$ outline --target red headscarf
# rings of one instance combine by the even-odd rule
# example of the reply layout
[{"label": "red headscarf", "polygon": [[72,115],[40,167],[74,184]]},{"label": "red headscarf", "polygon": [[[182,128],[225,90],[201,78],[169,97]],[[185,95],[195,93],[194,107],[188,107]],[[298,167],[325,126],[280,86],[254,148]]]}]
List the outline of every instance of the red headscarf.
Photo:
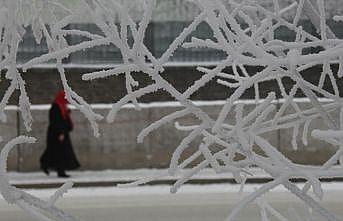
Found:
[{"label": "red headscarf", "polygon": [[54,101],[53,103],[57,104],[59,106],[61,113],[63,119],[70,119],[69,112],[68,108],[67,107],[68,102],[65,97],[65,92],[62,90],[60,90],[56,96]]}]

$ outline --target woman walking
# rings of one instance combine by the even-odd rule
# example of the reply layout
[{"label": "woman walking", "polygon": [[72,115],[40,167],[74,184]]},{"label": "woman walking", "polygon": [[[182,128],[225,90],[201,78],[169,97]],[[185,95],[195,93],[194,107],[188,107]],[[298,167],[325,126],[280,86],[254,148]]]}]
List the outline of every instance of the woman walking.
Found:
[{"label": "woman walking", "polygon": [[70,117],[70,111],[67,107],[68,102],[65,97],[65,92],[61,90],[58,93],[50,109],[49,114],[49,124],[47,136],[47,147],[40,160],[41,165],[41,169],[49,176],[49,169],[57,170],[58,177],[62,177],[66,178],[70,176],[65,173],[66,170],[72,170],[78,168],[80,165],[74,153],[69,135],[69,132],[73,130],[73,125],[72,121]]}]

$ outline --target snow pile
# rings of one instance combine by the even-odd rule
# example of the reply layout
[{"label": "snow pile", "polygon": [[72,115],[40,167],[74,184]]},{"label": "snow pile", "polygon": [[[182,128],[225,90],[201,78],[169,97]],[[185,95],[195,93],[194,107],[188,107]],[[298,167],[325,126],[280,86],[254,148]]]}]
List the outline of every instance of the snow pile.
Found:
[{"label": "snow pile", "polygon": [[[268,213],[272,214],[279,220],[288,220],[285,216],[271,207],[267,202],[263,201],[263,194],[279,186],[283,186],[310,208],[318,213],[326,220],[340,220],[319,203],[324,194],[320,180],[322,178],[342,176],[342,172],[332,168],[338,161],[342,163],[343,104],[336,78],[343,76],[343,40],[337,38],[326,24],[326,6],[324,0],[300,0],[281,5],[278,0],[272,0],[273,8],[265,8],[260,1],[245,1],[195,0],[187,2],[200,10],[191,23],[175,39],[161,57],[155,57],[144,44],[145,32],[152,19],[156,1],[152,0],[137,1],[143,10],[138,26],[128,8],[128,4],[112,0],[83,0],[76,6],[80,9],[71,11],[57,1],[35,0],[2,0],[0,23],[2,32],[0,46],[1,59],[0,68],[11,83],[0,104],[0,119],[6,121],[4,110],[9,98],[16,89],[20,91],[19,105],[27,130],[31,128],[30,102],[25,90],[25,82],[16,66],[16,54],[26,25],[31,25],[37,42],[45,38],[49,49],[48,53],[30,60],[22,66],[24,72],[35,65],[54,60],[69,102],[82,112],[92,125],[95,137],[99,135],[98,123],[103,117],[93,111],[90,105],[69,86],[61,60],[73,53],[97,46],[114,45],[120,50],[124,62],[118,66],[105,70],[84,74],[82,79],[87,81],[124,75],[127,95],[113,105],[105,119],[112,124],[120,108],[131,102],[137,110],[141,109],[138,99],[144,95],[163,90],[176,100],[183,108],[149,125],[138,136],[137,141],[141,142],[153,131],[170,122],[174,122],[177,130],[189,131],[189,135],[176,148],[171,160],[169,171],[125,186],[132,186],[144,183],[162,176],[176,176],[184,168],[192,168],[181,175],[170,191],[175,192],[188,180],[204,168],[210,167],[217,173],[231,173],[243,187],[252,167],[257,166],[275,179],[264,185],[240,201],[227,220],[233,220],[250,203],[256,200],[261,209],[261,220],[268,220]],[[204,75],[182,93],[161,76],[165,66],[176,50],[181,47],[188,48],[202,47],[214,49],[226,53],[226,59],[219,61],[215,68],[196,67]],[[309,134],[336,146],[338,151],[320,168],[297,164],[290,161],[261,135],[279,129],[293,130],[292,143],[294,149],[298,148],[298,135],[302,133],[302,142],[306,146]],[[19,137],[9,142],[2,151],[1,160],[0,188],[3,196],[10,203],[16,204],[40,220],[78,220],[65,214],[53,206],[57,199],[63,195],[73,184],[67,183],[51,197],[50,202],[44,202],[10,186],[6,174],[5,165],[8,152],[14,145],[25,142],[33,143],[33,138]],[[221,112],[214,118],[208,114],[191,100],[191,96],[212,80],[227,87],[235,90],[222,105]],[[101,30],[101,34],[90,33],[86,31],[69,29],[68,24],[81,19],[85,12],[94,24]],[[261,97],[260,84],[268,81],[274,81],[278,84],[280,93],[285,102],[277,109],[275,105],[276,92],[272,92],[266,97]],[[255,90],[256,106],[251,110],[246,110],[244,103],[234,105],[249,88]],[[191,35],[201,23],[207,23],[213,32],[213,39],[200,39]],[[276,38],[275,31],[280,27],[290,29],[295,35],[294,42],[286,42]],[[317,65],[323,66],[317,83],[306,81],[305,71]],[[299,24],[299,20],[303,15],[309,18],[319,34],[314,35],[305,31]],[[294,97],[300,91],[311,101],[309,108],[304,108],[296,103]],[[138,72],[152,80],[150,85],[142,86],[132,76],[132,72]],[[199,124],[189,125],[180,125],[177,120],[187,115],[191,115],[198,119]],[[310,130],[311,122],[318,117],[325,122],[327,130]],[[180,156],[193,145],[196,139],[203,140],[193,154],[184,160]],[[65,39],[69,35],[85,36],[86,40],[75,45],[69,45]],[[307,180],[305,187],[301,188],[289,180],[292,178],[302,178]],[[30,2],[30,19],[23,20],[24,5]],[[41,12],[49,10],[53,22],[48,22]],[[336,111],[340,112],[340,122],[332,121],[332,114]],[[254,73],[248,72],[248,66],[258,66],[262,69]],[[295,15],[292,21],[286,20],[284,15],[291,12]],[[339,63],[339,69],[337,75],[330,63]],[[318,96],[328,99],[328,103],[323,104],[319,102]],[[291,88],[285,84],[284,80],[292,81]],[[334,19],[339,22],[342,16],[338,15]],[[263,154],[256,151],[254,147],[259,147]],[[128,40],[129,34],[133,36],[133,42]],[[192,162],[201,162],[193,167]],[[61,17],[56,15],[62,13],[66,15]],[[325,83],[332,88],[324,87]],[[227,71],[232,67],[232,73]]]}]

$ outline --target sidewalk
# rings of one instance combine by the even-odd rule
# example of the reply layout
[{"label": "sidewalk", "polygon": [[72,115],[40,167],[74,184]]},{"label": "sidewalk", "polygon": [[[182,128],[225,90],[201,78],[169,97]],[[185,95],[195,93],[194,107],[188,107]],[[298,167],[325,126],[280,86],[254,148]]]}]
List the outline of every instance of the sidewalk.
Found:
[{"label": "sidewalk", "polygon": [[[52,172],[48,177],[42,172],[23,173],[9,172],[10,183],[19,188],[35,189],[38,188],[57,188],[67,181],[70,180],[74,182],[74,187],[97,187],[116,186],[117,184],[128,183],[141,179],[154,176],[157,174],[167,174],[167,169],[135,169],[133,170],[114,170],[92,171],[79,171],[69,172],[72,178],[65,179],[57,177],[56,173]],[[236,183],[231,173],[216,174],[212,169],[205,169],[193,177],[186,183],[195,184],[203,184],[226,183],[236,184]],[[271,181],[271,177],[259,169],[258,168],[249,170],[253,175],[247,179],[246,183],[263,183]],[[164,176],[148,183],[150,185],[167,184],[169,185],[174,183],[180,176],[173,177],[169,176]],[[343,181],[343,178],[336,178],[323,180],[329,182],[334,181],[336,182]],[[294,182],[304,182],[304,180],[299,179],[295,179]],[[183,174],[189,170],[183,170]]]}]

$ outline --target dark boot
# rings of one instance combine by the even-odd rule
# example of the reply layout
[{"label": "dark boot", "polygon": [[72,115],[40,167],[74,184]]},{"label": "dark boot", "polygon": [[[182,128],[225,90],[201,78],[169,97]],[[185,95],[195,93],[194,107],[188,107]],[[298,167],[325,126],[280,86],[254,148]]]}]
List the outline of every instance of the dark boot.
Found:
[{"label": "dark boot", "polygon": [[58,173],[58,177],[63,178],[68,178],[71,176],[67,174],[66,174],[64,170],[58,170],[57,173]]},{"label": "dark boot", "polygon": [[42,170],[48,177],[50,173],[48,169],[46,168],[42,168]]}]

